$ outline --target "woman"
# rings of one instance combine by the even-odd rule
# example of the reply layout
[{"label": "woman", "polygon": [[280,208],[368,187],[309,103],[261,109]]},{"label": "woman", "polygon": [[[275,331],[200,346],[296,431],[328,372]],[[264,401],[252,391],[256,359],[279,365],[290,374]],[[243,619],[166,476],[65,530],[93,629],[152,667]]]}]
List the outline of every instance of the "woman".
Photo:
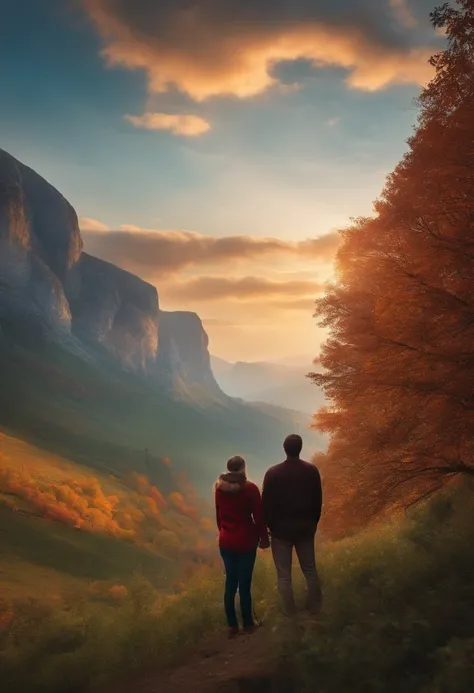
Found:
[{"label": "woman", "polygon": [[255,628],[253,617],[251,594],[252,577],[258,545],[262,550],[270,546],[266,527],[264,523],[260,491],[255,484],[247,480],[245,461],[241,456],[234,456],[227,462],[227,473],[221,474],[215,485],[215,499],[217,524],[219,531],[219,548],[224,563],[226,576],[224,603],[230,638],[238,635],[239,630],[235,606],[235,598],[237,590],[239,591],[240,603],[244,632],[251,633]]}]

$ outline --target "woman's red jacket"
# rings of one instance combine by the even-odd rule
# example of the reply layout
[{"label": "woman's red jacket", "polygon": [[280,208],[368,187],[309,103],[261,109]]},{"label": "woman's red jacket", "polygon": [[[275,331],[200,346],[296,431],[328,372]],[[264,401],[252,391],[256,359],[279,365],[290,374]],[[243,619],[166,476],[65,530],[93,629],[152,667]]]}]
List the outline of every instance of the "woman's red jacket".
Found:
[{"label": "woman's red jacket", "polygon": [[268,539],[268,533],[263,518],[261,495],[257,485],[247,480],[239,481],[237,475],[229,473],[220,476],[215,487],[216,520],[219,531],[219,548],[238,553],[250,553],[256,549],[260,541]]}]

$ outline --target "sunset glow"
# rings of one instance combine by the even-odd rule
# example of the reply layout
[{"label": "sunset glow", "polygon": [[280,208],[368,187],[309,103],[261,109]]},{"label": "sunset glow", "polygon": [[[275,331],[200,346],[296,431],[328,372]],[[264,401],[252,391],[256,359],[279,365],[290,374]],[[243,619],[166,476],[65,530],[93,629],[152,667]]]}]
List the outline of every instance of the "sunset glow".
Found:
[{"label": "sunset glow", "polygon": [[[273,359],[304,353],[317,353],[323,336],[312,317],[314,302],[332,275],[332,260],[337,247],[335,231],[347,225],[350,217],[372,214],[372,201],[378,196],[387,175],[402,153],[417,113],[411,101],[433,73],[427,58],[442,45],[442,37],[429,30],[427,19],[432,3],[386,0],[376,6],[366,0],[315,5],[299,0],[276,15],[273,4],[263,0],[247,8],[231,0],[219,4],[201,3],[193,10],[180,11],[180,3],[121,3],[115,0],[84,0],[72,11],[55,2],[39,2],[22,41],[1,48],[35,55],[35,64],[47,86],[41,87],[24,73],[4,75],[4,103],[19,106],[28,94],[23,111],[12,120],[6,107],[0,114],[3,145],[58,187],[79,212],[86,250],[135,273],[158,286],[162,308],[198,311],[210,336],[212,352],[229,359]],[[31,39],[41,27],[45,50],[37,52]],[[21,11],[11,10],[12,25],[21,22]],[[321,244],[322,252],[305,247],[304,242]],[[66,58],[60,51],[67,44]]]}]

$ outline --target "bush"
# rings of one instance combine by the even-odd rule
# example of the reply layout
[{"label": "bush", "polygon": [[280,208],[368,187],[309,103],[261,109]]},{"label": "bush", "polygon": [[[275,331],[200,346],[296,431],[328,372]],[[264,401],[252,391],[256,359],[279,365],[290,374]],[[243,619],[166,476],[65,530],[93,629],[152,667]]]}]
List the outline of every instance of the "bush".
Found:
[{"label": "bush", "polygon": [[[73,604],[64,601],[59,608],[31,599],[2,605],[0,612],[0,674],[2,681],[2,693],[75,693],[103,683],[116,676],[152,667],[163,667],[185,656],[187,651],[206,634],[223,625],[222,598],[223,583],[221,574],[208,567],[197,568],[180,596],[160,595],[142,575],[136,574],[128,585],[115,585],[107,590],[103,587]],[[104,598],[97,600],[97,593]]]},{"label": "bush", "polygon": [[472,651],[474,632],[474,555],[470,549],[474,540],[474,511],[471,493],[464,499],[461,493],[456,496],[456,508],[451,496],[440,496],[398,527],[393,524],[366,533],[358,539],[346,540],[327,548],[321,557],[321,572],[324,580],[325,608],[317,638],[307,640],[302,634],[292,646],[292,663],[299,691],[333,693],[414,693],[469,693],[473,685]]}]

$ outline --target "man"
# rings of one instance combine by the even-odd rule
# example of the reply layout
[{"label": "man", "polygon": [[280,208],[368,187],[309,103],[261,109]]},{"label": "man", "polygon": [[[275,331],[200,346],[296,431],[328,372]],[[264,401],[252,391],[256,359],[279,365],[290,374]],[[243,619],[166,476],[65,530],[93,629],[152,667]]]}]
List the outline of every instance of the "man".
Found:
[{"label": "man", "polygon": [[292,434],[285,439],[283,446],[287,457],[285,461],[269,469],[264,477],[262,498],[265,523],[270,530],[272,543],[272,552],[278,579],[278,587],[285,611],[289,616],[296,612],[292,583],[292,567],[293,547],[295,548],[299,563],[306,580],[307,592],[307,609],[313,614],[318,614],[321,606],[321,589],[316,566],[314,541],[322,506],[322,491],[320,475],[317,468],[300,458],[303,443],[300,435]]}]

